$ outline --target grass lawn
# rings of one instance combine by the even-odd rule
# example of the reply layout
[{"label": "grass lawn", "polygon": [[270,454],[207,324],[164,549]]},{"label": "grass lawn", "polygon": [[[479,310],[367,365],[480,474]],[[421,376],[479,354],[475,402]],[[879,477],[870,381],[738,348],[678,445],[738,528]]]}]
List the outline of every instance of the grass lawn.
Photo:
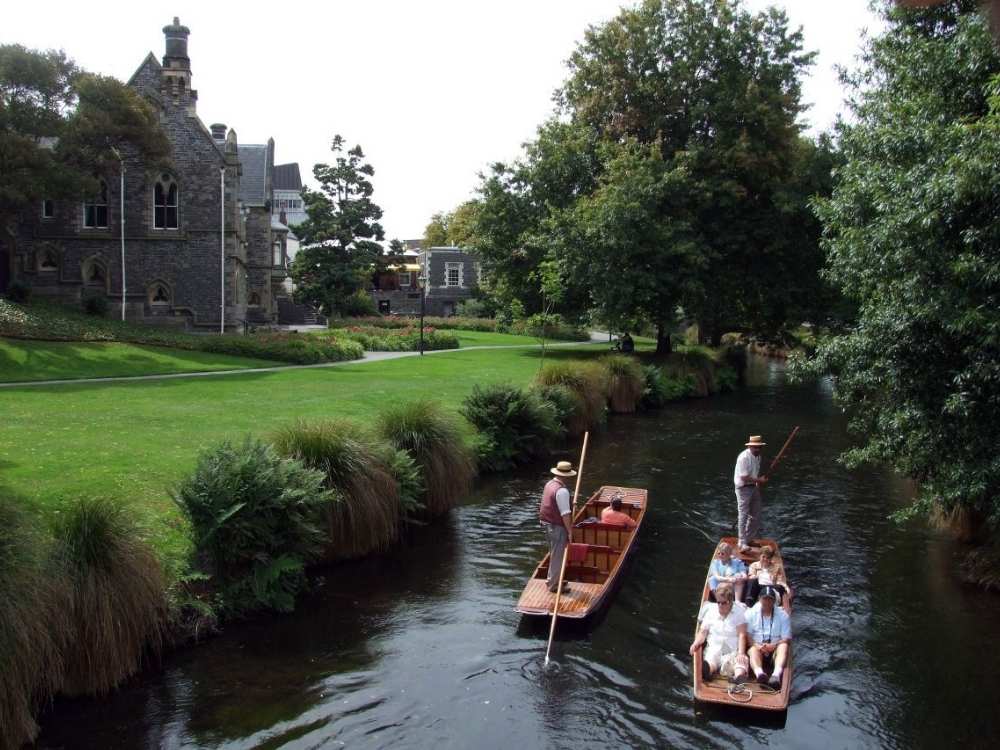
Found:
[{"label": "grass lawn", "polygon": [[[451,331],[457,335],[462,347],[479,346],[520,345],[532,345],[536,346],[540,345],[540,340],[534,337],[502,333],[486,332],[456,329]],[[567,343],[563,342],[549,341],[548,344],[559,343]]]},{"label": "grass lawn", "polygon": [[0,382],[17,382],[41,380],[144,375],[225,370],[282,366],[279,362],[147,345],[107,342],[55,342],[0,338]]},{"label": "grass lawn", "polygon": [[[55,513],[66,500],[82,495],[105,496],[134,503],[149,527],[153,544],[173,562],[187,549],[177,511],[169,497],[170,488],[194,466],[198,452],[225,439],[238,440],[248,433],[262,436],[284,422],[298,418],[344,416],[367,422],[387,404],[418,399],[437,399],[455,413],[474,384],[502,381],[528,383],[539,369],[539,349],[500,349],[447,353],[325,368],[188,379],[102,384],[68,384],[0,389],[0,491],[15,494],[40,513]],[[547,359],[592,357],[607,352],[605,344],[549,349]]]}]

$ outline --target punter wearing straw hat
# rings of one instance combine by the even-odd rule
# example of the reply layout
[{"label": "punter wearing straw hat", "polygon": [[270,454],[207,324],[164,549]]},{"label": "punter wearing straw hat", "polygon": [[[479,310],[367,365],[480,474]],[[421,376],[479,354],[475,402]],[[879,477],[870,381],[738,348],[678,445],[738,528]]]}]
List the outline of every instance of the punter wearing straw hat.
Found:
[{"label": "punter wearing straw hat", "polygon": [[760,487],[768,481],[766,476],[760,476],[761,450],[766,445],[761,435],[752,435],[745,445],[746,449],[738,455],[734,473],[734,481],[738,507],[738,527],[739,549],[742,554],[751,552],[750,544],[759,531],[762,508],[762,499]]},{"label": "punter wearing straw hat", "polygon": [[[547,588],[554,594],[557,588],[564,554],[571,535],[571,494],[565,483],[564,478],[577,476],[570,461],[559,461],[556,467],[550,470],[554,476],[545,485],[539,509],[539,519],[546,533],[550,554],[547,579]],[[563,589],[564,593],[569,587],[564,582]]]}]

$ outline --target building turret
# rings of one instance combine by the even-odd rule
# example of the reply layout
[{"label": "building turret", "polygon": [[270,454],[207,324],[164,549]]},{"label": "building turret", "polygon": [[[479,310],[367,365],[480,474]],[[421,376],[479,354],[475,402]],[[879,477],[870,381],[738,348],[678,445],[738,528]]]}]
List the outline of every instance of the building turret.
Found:
[{"label": "building turret", "polygon": [[188,27],[180,25],[179,18],[174,16],[173,23],[162,28],[166,39],[166,52],[163,58],[163,67],[190,70],[190,61],[187,50],[188,38],[190,31]]},{"label": "building turret", "polygon": [[190,30],[179,23],[179,18],[175,17],[171,25],[163,27],[166,44],[166,51],[162,61],[162,75],[161,94],[165,103],[172,103],[176,106],[183,107],[193,116],[196,111],[197,92],[191,88],[191,69],[187,46]]}]

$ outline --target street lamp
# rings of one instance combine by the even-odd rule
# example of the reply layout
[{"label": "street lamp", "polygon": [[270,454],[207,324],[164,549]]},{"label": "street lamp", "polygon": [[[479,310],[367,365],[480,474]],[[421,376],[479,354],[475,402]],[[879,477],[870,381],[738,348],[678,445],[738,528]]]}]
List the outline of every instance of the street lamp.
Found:
[{"label": "street lamp", "polygon": [[420,296],[421,300],[420,311],[420,336],[419,351],[421,357],[424,353],[424,324],[426,289],[426,277],[422,275],[417,277],[417,280],[420,285]]}]

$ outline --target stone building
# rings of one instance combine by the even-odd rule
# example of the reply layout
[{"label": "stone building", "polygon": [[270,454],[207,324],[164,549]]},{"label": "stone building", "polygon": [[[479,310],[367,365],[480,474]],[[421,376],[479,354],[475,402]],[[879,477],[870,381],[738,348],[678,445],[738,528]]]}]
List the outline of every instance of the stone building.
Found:
[{"label": "stone building", "polygon": [[123,302],[130,320],[209,329],[242,329],[244,321],[276,320],[275,288],[284,279],[284,236],[271,222],[271,182],[274,165],[274,140],[262,146],[239,146],[235,131],[219,123],[207,129],[197,114],[198,93],[192,88],[192,70],[188,50],[189,29],[175,20],[163,29],[167,46],[161,63],[150,53],[127,82],[153,106],[172,147],[167,167],[153,169],[125,149],[121,155],[124,172],[124,223],[119,173],[104,175],[97,195],[78,201],[43,201],[36,212],[21,218],[14,246],[6,248],[13,277],[33,287],[34,294],[72,302],[93,294],[107,297],[116,313]]},{"label": "stone building", "polygon": [[[385,270],[375,275],[371,295],[378,311],[383,314],[418,315],[420,310],[422,296],[426,316],[451,316],[456,314],[459,302],[472,298],[479,279],[480,266],[475,257],[456,247],[432,247],[425,250],[421,249],[414,258],[407,254],[390,259]],[[410,248],[416,243],[408,243],[403,247]]]}]

